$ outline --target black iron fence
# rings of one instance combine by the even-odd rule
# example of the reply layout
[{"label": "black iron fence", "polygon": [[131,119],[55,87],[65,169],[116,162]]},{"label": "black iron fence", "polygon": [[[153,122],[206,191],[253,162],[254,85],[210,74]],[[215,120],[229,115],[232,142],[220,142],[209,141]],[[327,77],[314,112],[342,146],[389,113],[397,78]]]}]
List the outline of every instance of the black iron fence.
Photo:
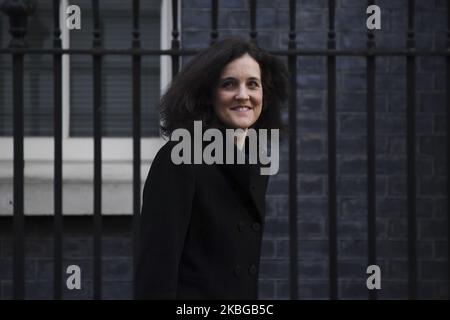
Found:
[{"label": "black iron fence", "polygon": [[[141,182],[140,161],[141,117],[140,113],[141,97],[141,58],[146,55],[155,56],[171,56],[173,76],[179,71],[181,56],[194,54],[197,50],[181,49],[178,25],[178,0],[172,0],[172,33],[171,50],[149,50],[141,47],[139,18],[140,6],[139,0],[132,1],[133,15],[133,25],[132,38],[129,49],[104,48],[102,44],[102,33],[100,28],[101,12],[98,0],[92,0],[94,28],[91,49],[62,49],[59,16],[60,0],[53,0],[53,48],[39,49],[25,47],[28,16],[33,13],[34,1],[19,1],[5,0],[2,5],[2,11],[9,16],[11,40],[9,48],[0,48],[0,54],[12,56],[14,143],[14,188],[13,231],[14,237],[13,260],[13,295],[15,299],[23,299],[25,286],[24,213],[24,140],[23,109],[24,55],[53,55],[54,136],[54,299],[61,299],[63,281],[62,258],[63,219],[62,200],[62,58],[63,54],[76,55],[87,55],[92,57],[94,127],[94,199],[93,228],[94,246],[93,257],[94,271],[93,276],[94,300],[102,297],[101,247],[102,227],[102,211],[101,200],[102,182],[101,160],[102,142],[101,98],[102,62],[106,55],[128,55],[132,61],[133,136],[133,234],[135,251],[139,223]],[[406,85],[407,157],[408,295],[410,299],[416,299],[418,272],[417,262],[416,173],[416,97],[416,58],[420,56],[440,56],[446,58],[447,158],[450,153],[450,5],[448,11],[447,50],[419,50],[415,48],[415,0],[409,0],[407,13],[407,42],[404,50],[377,50],[374,32],[367,30],[367,47],[357,50],[336,50],[335,0],[328,0],[328,25],[327,50],[309,50],[297,48],[296,35],[297,0],[289,0],[289,39],[287,48],[271,51],[276,55],[287,56],[289,69],[291,73],[290,84],[293,90],[289,100],[289,247],[290,299],[298,299],[297,246],[297,158],[297,60],[299,56],[325,56],[327,60],[328,151],[329,298],[338,299],[337,240],[336,97],[336,56],[358,56],[366,58],[367,82],[367,172],[368,182],[367,204],[368,212],[368,265],[377,263],[376,240],[376,199],[375,144],[376,140],[375,123],[375,72],[377,56],[397,56],[406,58]],[[218,40],[218,0],[212,0],[210,43]],[[250,39],[256,42],[258,38],[256,26],[256,0],[250,0]],[[373,289],[369,295],[369,299],[377,299]],[[450,172],[447,165],[447,181],[450,186]],[[450,198],[450,188],[447,188],[447,199]],[[375,4],[369,0],[366,5]]]}]

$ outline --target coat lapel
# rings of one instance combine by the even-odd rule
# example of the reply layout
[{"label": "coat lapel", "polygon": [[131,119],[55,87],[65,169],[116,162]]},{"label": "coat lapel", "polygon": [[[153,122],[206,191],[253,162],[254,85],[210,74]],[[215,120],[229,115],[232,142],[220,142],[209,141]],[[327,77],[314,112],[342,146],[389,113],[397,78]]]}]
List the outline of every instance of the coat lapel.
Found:
[{"label": "coat lapel", "polygon": [[[237,185],[237,192],[241,195],[244,202],[251,207],[251,212],[260,223],[264,223],[265,205],[265,194],[268,180],[268,176],[259,174],[261,166],[259,163],[255,164],[249,164],[247,158],[245,164],[221,164],[217,166],[232,180],[231,183]],[[234,152],[241,152],[235,147]]]}]

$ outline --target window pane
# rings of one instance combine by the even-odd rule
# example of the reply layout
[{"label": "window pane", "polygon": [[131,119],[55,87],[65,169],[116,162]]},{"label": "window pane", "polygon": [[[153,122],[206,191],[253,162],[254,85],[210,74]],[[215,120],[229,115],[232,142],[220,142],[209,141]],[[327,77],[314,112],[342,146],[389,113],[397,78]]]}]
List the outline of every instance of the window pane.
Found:
[{"label": "window pane", "polygon": [[[51,55],[46,55],[35,54],[24,56],[24,134],[28,136],[49,136],[53,134],[53,83],[52,60]],[[12,59],[10,54],[0,54],[0,136],[11,136],[13,131],[12,86]],[[52,46],[52,26],[51,3],[44,2],[40,2],[36,10],[29,20],[29,25],[26,40],[28,47],[35,48],[48,48]],[[9,23],[8,19],[0,19],[0,46],[4,48],[8,46],[11,38],[9,31]]]},{"label": "window pane", "polygon": [[[103,135],[111,137],[124,137],[132,135],[132,57],[128,55],[108,55],[103,58],[102,81]],[[93,136],[93,84],[92,57],[83,55],[73,55],[70,60],[71,102],[70,125],[70,136]],[[141,100],[142,136],[157,136],[159,132],[159,115],[157,109],[160,91],[160,56],[145,56],[142,60]],[[132,1],[109,1],[101,6],[102,33],[103,47],[108,48],[130,48],[132,38]],[[140,21],[141,29],[142,47],[155,49],[160,47],[160,3],[141,1]],[[91,48],[93,36],[92,37],[93,25],[90,1],[79,2],[82,10],[82,30],[70,30],[70,48]]]},{"label": "window pane", "polygon": [[[132,135],[132,59],[130,55],[114,56],[104,56],[102,76],[103,135],[111,137],[124,137]],[[53,136],[53,64],[51,55],[34,55],[25,55],[24,74],[24,111],[25,135],[40,136]],[[92,136],[93,96],[92,73],[92,55],[70,55],[70,136]],[[103,44],[104,48],[130,48],[132,39],[132,1],[111,0],[100,3]],[[157,108],[160,94],[160,56],[146,56],[142,58],[141,79],[142,136],[159,136],[159,116]],[[12,136],[12,60],[9,54],[0,54],[0,136]],[[30,19],[27,40],[29,47],[36,48],[51,48],[53,27],[51,1],[38,2],[38,7]],[[160,47],[160,1],[141,1],[140,19],[142,47],[156,49]],[[92,13],[90,0],[70,1],[81,8],[81,30],[70,30],[70,48],[92,48]],[[8,19],[0,19],[0,47],[7,47],[10,40]]]}]

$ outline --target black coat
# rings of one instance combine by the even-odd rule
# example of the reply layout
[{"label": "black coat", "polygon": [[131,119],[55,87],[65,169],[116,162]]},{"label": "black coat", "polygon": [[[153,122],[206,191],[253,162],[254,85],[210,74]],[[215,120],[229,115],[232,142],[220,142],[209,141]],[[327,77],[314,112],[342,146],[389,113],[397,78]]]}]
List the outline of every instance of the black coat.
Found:
[{"label": "black coat", "polygon": [[257,293],[260,253],[265,210],[265,194],[267,186],[268,176],[260,175],[259,164],[236,164],[232,165],[214,164],[188,164],[174,165],[171,160],[171,150],[176,142],[168,142],[158,152],[152,164],[144,188],[140,235],[140,245],[136,278],[136,298],[141,299],[257,299]]}]

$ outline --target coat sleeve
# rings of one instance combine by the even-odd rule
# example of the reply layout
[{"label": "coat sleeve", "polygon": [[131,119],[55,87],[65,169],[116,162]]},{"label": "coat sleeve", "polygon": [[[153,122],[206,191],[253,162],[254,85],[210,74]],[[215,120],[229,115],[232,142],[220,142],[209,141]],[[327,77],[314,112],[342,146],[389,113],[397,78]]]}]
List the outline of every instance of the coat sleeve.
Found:
[{"label": "coat sleeve", "polygon": [[139,238],[137,264],[135,282],[135,299],[176,299],[178,276],[178,269],[190,220],[195,181],[192,165],[186,164],[175,165],[171,160],[171,144],[167,143],[158,153],[153,162],[144,186]]}]

